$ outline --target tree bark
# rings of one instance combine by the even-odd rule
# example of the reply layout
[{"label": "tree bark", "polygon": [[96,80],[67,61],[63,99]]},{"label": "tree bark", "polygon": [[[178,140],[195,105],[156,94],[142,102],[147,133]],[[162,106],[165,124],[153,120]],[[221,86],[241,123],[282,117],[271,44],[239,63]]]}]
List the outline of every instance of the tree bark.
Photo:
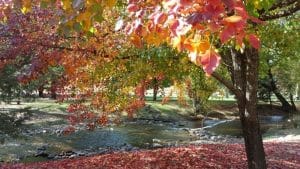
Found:
[{"label": "tree bark", "polygon": [[52,99],[57,99],[57,95],[56,91],[57,89],[55,85],[56,84],[52,84],[50,88],[51,96]]},{"label": "tree bark", "polygon": [[258,116],[258,114],[256,110],[257,104],[258,68],[259,56],[258,51],[253,48],[246,48],[245,53],[241,55],[239,59],[241,59],[240,64],[241,69],[240,71],[241,75],[241,79],[235,81],[237,85],[242,90],[241,95],[237,96],[239,109],[240,118],[242,125],[248,163],[248,169],[267,169],[265,155],[262,138]]},{"label": "tree bark", "polygon": [[230,66],[229,72],[231,75],[231,82],[227,79],[221,76],[215,72],[212,75],[214,78],[224,85],[236,96],[238,104],[240,120],[242,125],[243,135],[245,143],[248,165],[248,169],[265,169],[267,168],[260,127],[258,116],[256,109],[257,103],[258,64],[259,58],[258,51],[252,48],[246,48],[244,53],[239,52],[233,49],[230,52],[232,64],[226,66]]},{"label": "tree bark", "polygon": [[201,102],[200,98],[198,98],[197,96],[192,99],[193,100],[194,114],[197,115],[201,114]]},{"label": "tree bark", "polygon": [[269,68],[268,73],[269,78],[270,82],[270,88],[273,93],[274,93],[277,98],[281,103],[282,105],[282,109],[289,112],[292,110],[292,106],[289,103],[280,92],[277,86],[272,73],[271,68]]},{"label": "tree bark", "polygon": [[153,101],[157,101],[158,86],[158,82],[156,78],[154,78],[153,81]]},{"label": "tree bark", "polygon": [[244,53],[241,53],[235,50],[231,52],[233,64],[233,77],[232,81],[236,92],[235,93],[238,102],[239,114],[242,126],[243,134],[245,145],[249,169],[267,169],[266,163],[265,154],[263,146],[262,138],[258,116],[256,109],[257,103],[258,63],[259,59],[258,51],[252,48],[246,48]]},{"label": "tree bark", "polygon": [[294,102],[294,98],[292,93],[290,93],[290,99],[292,110],[293,111],[297,111],[297,110],[296,106]]},{"label": "tree bark", "polygon": [[44,96],[43,92],[44,90],[43,86],[42,86],[38,88],[38,96],[41,98],[45,97]]}]

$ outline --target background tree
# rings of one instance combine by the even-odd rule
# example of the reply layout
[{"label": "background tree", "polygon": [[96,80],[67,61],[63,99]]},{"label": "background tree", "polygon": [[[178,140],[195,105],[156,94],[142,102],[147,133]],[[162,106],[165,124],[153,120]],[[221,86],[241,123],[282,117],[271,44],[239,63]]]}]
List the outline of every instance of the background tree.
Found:
[{"label": "background tree", "polygon": [[16,66],[12,64],[9,64],[5,66],[0,73],[0,80],[1,78],[0,85],[0,92],[2,100],[3,101],[7,103],[9,103],[15,98],[19,99],[18,100],[18,104],[20,104],[21,89],[21,86],[18,81],[17,77],[19,72]]},{"label": "background tree", "polygon": [[209,97],[217,90],[217,84],[215,80],[207,77],[205,77],[205,73],[200,69],[194,65],[191,65],[189,77],[189,82],[188,80],[189,85],[188,92],[189,96],[192,100],[193,101],[194,113],[196,115],[207,113],[207,109],[208,101]]},{"label": "background tree", "polygon": [[[261,89],[274,93],[277,98],[282,104],[282,109],[288,112],[296,111],[296,107],[293,102],[293,98],[295,93],[296,87],[299,82],[298,74],[299,70],[299,52],[299,48],[297,44],[299,44],[299,25],[295,23],[299,18],[298,13],[294,16],[270,22],[261,28],[262,45],[262,49],[260,53],[261,57],[260,66],[260,74],[261,84],[264,89]],[[291,105],[284,96],[286,96],[291,98]],[[272,36],[268,35],[272,34]]]}]

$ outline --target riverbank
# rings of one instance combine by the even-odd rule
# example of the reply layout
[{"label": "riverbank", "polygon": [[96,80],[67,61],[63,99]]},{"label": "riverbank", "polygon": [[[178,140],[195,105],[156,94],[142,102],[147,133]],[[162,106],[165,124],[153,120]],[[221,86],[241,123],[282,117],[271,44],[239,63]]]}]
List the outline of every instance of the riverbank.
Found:
[{"label": "riverbank", "polygon": [[[67,159],[54,161],[34,163],[26,164],[22,163],[14,164],[0,164],[0,168],[5,169],[32,169],[37,168],[41,169],[56,168],[64,169],[71,168],[75,169],[79,168],[92,169],[104,168],[115,169],[134,169],[139,168],[144,169],[148,168],[181,169],[198,169],[202,168],[209,169],[236,169],[247,168],[245,152],[243,144],[204,144],[199,146],[185,146],[181,147],[165,148],[154,150],[147,150],[131,152],[120,152],[101,155],[97,155],[90,157],[84,157],[73,159]],[[282,142],[276,143],[270,142],[265,144],[265,149],[267,156],[267,160],[268,168],[275,168],[296,169],[300,168],[300,150],[300,143]]]},{"label": "riverbank", "polygon": [[[0,162],[32,162],[50,160],[57,160],[82,157],[86,157],[98,154],[103,154],[116,153],[126,151],[143,151],[147,149],[152,149],[178,147],[190,145],[213,144],[229,144],[238,143],[243,144],[241,133],[240,123],[236,114],[236,106],[234,102],[214,102],[210,111],[207,115],[195,117],[190,107],[179,106],[177,102],[171,102],[163,105],[159,102],[148,102],[146,107],[138,112],[133,119],[125,119],[121,125],[110,124],[109,126],[96,128],[93,132],[87,131],[84,125],[76,127],[76,132],[69,135],[63,135],[63,129],[68,127],[65,109],[68,104],[58,104],[53,101],[45,100],[40,102],[25,103],[5,107],[8,113],[14,112],[20,118],[25,119],[17,126],[12,126],[4,125],[5,129],[15,130],[15,136],[4,135],[4,140],[0,145]],[[266,114],[262,119],[267,124],[263,123],[264,131],[264,140],[277,141],[275,140],[293,139],[300,135],[299,128],[291,129],[287,118],[277,113],[275,115]]]}]

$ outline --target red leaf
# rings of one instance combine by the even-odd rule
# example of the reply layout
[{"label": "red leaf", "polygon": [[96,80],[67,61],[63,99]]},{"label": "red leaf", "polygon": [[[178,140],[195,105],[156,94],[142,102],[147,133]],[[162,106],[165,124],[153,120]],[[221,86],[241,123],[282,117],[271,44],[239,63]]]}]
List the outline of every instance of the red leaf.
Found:
[{"label": "red leaf", "polygon": [[130,12],[135,12],[139,10],[139,7],[135,4],[130,4],[127,6],[127,10]]},{"label": "red leaf", "polygon": [[249,42],[251,46],[257,49],[260,49],[260,41],[258,37],[254,34],[250,34],[249,37]]},{"label": "red leaf", "polygon": [[220,58],[221,59],[218,53],[217,53],[212,49],[208,50],[207,49],[206,53],[201,56],[201,58],[200,62],[203,67],[203,69],[206,73],[208,75],[212,74],[213,72],[218,66],[220,62]]},{"label": "red leaf", "polygon": [[220,34],[220,37],[221,43],[225,44],[223,43],[225,43],[233,36],[234,32],[233,32],[229,29],[228,28],[224,29]]},{"label": "red leaf", "polygon": [[234,0],[222,0],[222,1],[230,11],[231,10],[234,8]]},{"label": "red leaf", "polygon": [[192,5],[192,1],[190,0],[180,0],[179,3],[184,6],[187,6]]},{"label": "red leaf", "polygon": [[168,17],[165,13],[161,12],[161,13],[156,14],[154,18],[154,23],[157,24],[162,24],[166,22],[164,21],[166,21]]}]

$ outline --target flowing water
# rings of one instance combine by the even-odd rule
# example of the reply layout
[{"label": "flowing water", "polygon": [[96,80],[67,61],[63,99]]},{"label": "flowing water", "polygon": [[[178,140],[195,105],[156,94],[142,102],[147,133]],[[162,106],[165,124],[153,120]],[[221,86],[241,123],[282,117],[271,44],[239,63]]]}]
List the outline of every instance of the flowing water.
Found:
[{"label": "flowing water", "polygon": [[[38,157],[34,157],[38,148],[43,147],[45,148],[47,153],[59,154],[59,152],[89,150],[98,150],[102,148],[111,148],[116,149],[121,148],[125,145],[130,145],[139,148],[151,148],[151,146],[154,142],[154,140],[159,140],[159,142],[166,142],[174,144],[195,140],[195,137],[190,135],[187,131],[182,129],[183,127],[192,128],[196,128],[201,126],[203,122],[183,121],[183,125],[169,125],[163,124],[163,122],[155,124],[143,124],[131,123],[113,127],[99,128],[94,131],[80,130],[69,135],[60,135],[55,131],[59,128],[62,128],[62,121],[52,123],[46,127],[41,124],[38,126],[30,124],[22,126],[22,132],[21,132],[13,137],[7,137],[1,141],[0,148],[0,161],[15,161],[19,159],[24,162],[40,161],[47,160],[46,158]],[[287,116],[264,116],[260,117],[261,128],[265,136],[271,137],[279,133],[277,131],[300,126],[300,115],[295,115],[289,119]],[[219,135],[228,135],[241,137],[241,126],[239,120],[205,120],[204,123],[205,129]]]}]

